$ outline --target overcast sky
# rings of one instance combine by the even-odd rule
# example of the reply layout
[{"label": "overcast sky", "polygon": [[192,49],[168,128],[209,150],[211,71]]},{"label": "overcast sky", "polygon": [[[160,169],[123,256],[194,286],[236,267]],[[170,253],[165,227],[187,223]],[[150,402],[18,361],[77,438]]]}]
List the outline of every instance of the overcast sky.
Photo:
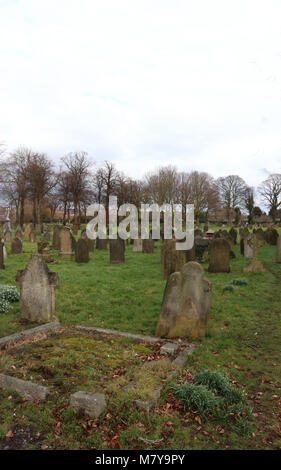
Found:
[{"label": "overcast sky", "polygon": [[140,177],[146,172],[160,165],[173,164],[180,170],[196,170],[207,171],[215,177],[231,174],[239,174],[251,185],[257,185],[271,173],[281,171],[281,0],[13,0],[0,0],[0,141],[5,141],[9,151],[22,144],[47,153],[57,160],[69,151],[84,150],[99,164],[106,159],[114,161],[119,169],[133,177]]}]

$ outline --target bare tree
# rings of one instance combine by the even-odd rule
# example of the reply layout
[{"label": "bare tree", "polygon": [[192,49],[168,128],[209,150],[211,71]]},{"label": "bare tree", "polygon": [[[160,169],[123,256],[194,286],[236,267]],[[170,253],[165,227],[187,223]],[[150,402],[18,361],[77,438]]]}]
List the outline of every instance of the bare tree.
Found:
[{"label": "bare tree", "polygon": [[52,189],[55,187],[57,180],[56,175],[53,169],[53,163],[45,154],[41,153],[32,153],[29,158],[27,168],[28,190],[31,198],[33,202],[33,222],[40,224],[41,222],[41,213],[42,205],[44,198],[50,194]]},{"label": "bare tree", "polygon": [[262,182],[258,189],[262,199],[269,209],[270,214],[275,222],[278,209],[281,205],[281,174],[271,174],[266,180]]},{"label": "bare tree", "polygon": [[230,175],[226,177],[222,177],[218,178],[216,182],[219,190],[221,202],[227,210],[228,220],[231,225],[231,209],[243,207],[244,203],[244,198],[246,186],[245,182],[242,178],[237,175]]},{"label": "bare tree", "polygon": [[109,197],[116,194],[117,185],[119,174],[113,163],[108,161],[105,161],[103,166],[100,170],[100,176],[103,189],[104,193],[105,202],[106,218],[106,223],[108,226],[109,220]]},{"label": "bare tree", "polygon": [[14,206],[16,210],[17,222],[22,226],[24,222],[24,204],[28,194],[28,167],[32,154],[33,156],[32,150],[20,146],[16,151],[7,156],[0,164],[1,168],[1,191],[3,195],[8,201],[10,206]]},{"label": "bare tree", "polygon": [[251,224],[253,223],[254,211],[255,202],[254,199],[254,188],[252,187],[246,187],[244,197],[244,204],[245,208],[248,212],[248,223]]},{"label": "bare tree", "polygon": [[82,203],[89,199],[90,189],[90,183],[89,183],[91,163],[86,152],[74,152],[66,155],[62,160],[68,174],[69,181],[70,187],[70,192],[73,204],[74,212],[74,224],[78,226],[80,225],[81,207]]}]

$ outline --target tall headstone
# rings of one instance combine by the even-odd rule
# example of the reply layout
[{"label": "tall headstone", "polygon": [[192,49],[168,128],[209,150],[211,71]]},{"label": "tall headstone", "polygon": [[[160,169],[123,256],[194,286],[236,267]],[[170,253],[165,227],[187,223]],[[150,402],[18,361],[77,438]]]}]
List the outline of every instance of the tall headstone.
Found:
[{"label": "tall headstone", "polygon": [[211,282],[204,277],[204,271],[201,265],[196,262],[190,262],[181,267],[181,272],[176,272],[170,275],[166,285],[160,313],[156,330],[156,336],[173,338],[178,337],[193,339],[204,337],[206,329],[208,316],[211,304],[213,288]]},{"label": "tall headstone", "polygon": [[60,231],[63,226],[59,225],[55,225],[53,231],[52,248],[54,250],[60,250],[60,235],[59,237]]},{"label": "tall headstone", "polygon": [[113,264],[117,264],[124,263],[125,261],[125,245],[124,240],[119,237],[116,238],[118,239],[110,239],[109,243],[110,245],[110,263]]},{"label": "tall headstone", "polygon": [[73,239],[73,237],[69,228],[64,226],[60,229],[59,233],[60,247],[60,257],[65,258],[70,258],[74,255],[75,249]]},{"label": "tall headstone", "polygon": [[88,263],[89,261],[89,250],[87,240],[80,238],[77,243],[76,245],[75,252],[75,261],[78,263]]},{"label": "tall headstone", "polygon": [[20,225],[18,225],[15,232],[15,238],[23,239],[22,238],[22,229]]},{"label": "tall headstone", "polygon": [[133,252],[142,252],[143,246],[143,242],[142,244],[143,240],[141,239],[134,239],[133,242]]},{"label": "tall headstone", "polygon": [[25,228],[24,235],[26,238],[30,238],[29,237],[31,230],[31,224],[29,223],[27,224],[26,224]]},{"label": "tall headstone", "polygon": [[264,272],[265,270],[264,266],[258,258],[258,253],[259,247],[261,247],[262,246],[264,242],[258,239],[258,237],[254,233],[252,234],[246,238],[246,246],[252,249],[252,259],[243,269],[244,272],[250,272],[255,273],[260,272]]},{"label": "tall headstone", "polygon": [[222,272],[230,273],[230,246],[227,240],[223,238],[217,238],[212,241],[210,245],[210,261],[208,271],[212,273],[224,273]]},{"label": "tall headstone", "polygon": [[21,319],[31,322],[44,323],[52,321],[55,311],[55,288],[58,283],[58,274],[54,272],[50,272],[42,256],[43,255],[35,254],[31,258],[25,269],[17,272],[16,280],[20,287],[20,315]]},{"label": "tall headstone", "polygon": [[250,233],[243,238],[243,254],[244,258],[253,258],[253,247],[251,242],[252,234]]}]

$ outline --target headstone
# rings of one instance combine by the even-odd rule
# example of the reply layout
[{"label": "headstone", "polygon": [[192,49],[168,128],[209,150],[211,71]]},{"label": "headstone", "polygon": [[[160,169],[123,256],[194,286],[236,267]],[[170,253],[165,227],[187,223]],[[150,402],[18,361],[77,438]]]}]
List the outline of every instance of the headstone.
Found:
[{"label": "headstone", "polygon": [[254,233],[245,239],[246,246],[248,246],[252,249],[252,253],[253,253],[252,259],[243,269],[244,272],[253,272],[251,273],[264,272],[265,270],[263,264],[259,261],[258,256],[258,251],[259,247],[263,245],[263,241],[260,241],[257,237]]},{"label": "headstone", "polygon": [[280,234],[277,241],[276,256],[276,263],[281,263],[281,236]]},{"label": "headstone", "polygon": [[80,238],[77,243],[76,245],[75,252],[75,261],[78,263],[88,263],[89,261],[89,252],[87,240]]},{"label": "headstone", "polygon": [[22,253],[22,242],[20,238],[16,238],[12,241],[11,250],[11,254],[18,254]]},{"label": "headstone", "polygon": [[0,241],[0,268],[1,270],[5,269],[4,258],[4,241],[3,243],[1,239]]},{"label": "headstone", "polygon": [[141,239],[134,239],[133,242],[133,252],[142,252],[143,248],[143,242],[142,244],[143,240]]},{"label": "headstone", "polygon": [[87,241],[89,252],[94,252],[95,240],[93,239],[88,238],[87,235],[86,230],[83,230],[81,233],[81,238]]},{"label": "headstone", "polygon": [[250,241],[252,236],[253,235],[249,233],[249,234],[244,237],[243,240],[243,254],[244,258],[253,258],[253,247],[251,242]]},{"label": "headstone", "polygon": [[53,231],[52,248],[54,250],[60,250],[60,238],[59,233],[60,235],[60,230],[61,230],[63,226],[59,225],[55,225]]},{"label": "headstone", "polygon": [[21,225],[18,225],[15,232],[15,238],[23,239],[22,238],[22,230],[20,226]]},{"label": "headstone", "polygon": [[71,258],[74,254],[75,249],[74,246],[73,238],[69,228],[65,226],[62,226],[59,232],[60,248],[60,257],[65,258]]},{"label": "headstone", "polygon": [[5,233],[3,230],[4,238],[4,242],[7,243],[11,242],[12,240],[12,232],[8,230]]},{"label": "headstone", "polygon": [[234,244],[235,246],[237,242],[237,236],[238,234],[236,229],[233,228],[235,227],[231,227],[231,230],[230,228],[229,233],[233,240]]},{"label": "headstone", "polygon": [[154,240],[152,239],[143,239],[142,242],[143,242],[142,244],[143,250],[142,248],[143,253],[150,254],[152,254],[154,251]]},{"label": "headstone", "polygon": [[20,315],[21,319],[31,322],[44,323],[52,321],[55,311],[55,288],[58,283],[58,273],[50,272],[42,256],[43,255],[35,254],[31,258],[25,269],[17,272],[16,280],[20,286]]},{"label": "headstone", "polygon": [[224,273],[222,272],[230,273],[230,246],[227,240],[223,238],[219,238],[213,240],[210,245],[210,261],[208,271],[212,273]]},{"label": "headstone", "polygon": [[156,336],[169,338],[182,337],[193,339],[204,337],[206,329],[208,316],[211,305],[212,295],[213,290],[212,285],[204,276],[204,271],[200,264],[195,262],[190,262],[181,267],[181,272],[176,272],[170,275],[166,285],[160,313],[156,330]]},{"label": "headstone", "polygon": [[96,242],[96,248],[99,250],[107,250],[108,243],[108,239],[102,239],[97,237]]},{"label": "headstone", "polygon": [[161,250],[161,257],[162,269],[163,279],[167,280],[172,273],[179,271],[184,264],[186,264],[186,252],[183,250],[176,250],[176,240],[166,240],[162,243]]},{"label": "headstone", "polygon": [[279,235],[276,229],[274,228],[270,228],[272,229],[268,229],[265,233],[266,241],[271,245],[276,246],[277,244],[278,237]]},{"label": "headstone", "polygon": [[31,230],[31,225],[32,224],[28,223],[25,228],[24,235],[26,238],[30,238],[29,237]]},{"label": "headstone", "polygon": [[194,240],[195,249],[195,253],[196,259],[198,262],[206,262],[207,258],[208,249],[210,244],[210,240],[209,239],[198,236],[196,236]]},{"label": "headstone", "polygon": [[36,235],[34,230],[33,229],[30,231],[29,238],[30,243],[34,243],[36,239]]},{"label": "headstone", "polygon": [[125,261],[125,245],[124,240],[119,237],[116,239],[110,239],[110,263],[113,264],[117,264],[124,263]]}]

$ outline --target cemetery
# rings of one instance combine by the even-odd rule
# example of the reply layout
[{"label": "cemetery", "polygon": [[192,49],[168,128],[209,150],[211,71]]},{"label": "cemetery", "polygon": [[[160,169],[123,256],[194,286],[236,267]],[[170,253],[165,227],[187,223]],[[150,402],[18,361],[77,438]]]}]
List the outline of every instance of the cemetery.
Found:
[{"label": "cemetery", "polygon": [[[195,246],[202,244],[205,252],[193,250],[186,252],[176,252],[173,240],[126,243],[122,240],[89,242],[82,226],[75,236],[69,227],[49,226],[49,243],[43,233],[30,242],[30,226],[17,238],[12,230],[10,241],[2,242],[2,266],[0,275],[0,340],[0,448],[54,449],[165,449],[174,448],[213,449],[246,448],[278,448],[280,441],[277,415],[280,411],[280,314],[281,291],[280,237],[268,243],[256,231],[248,233],[225,227],[223,237],[218,226],[209,227],[206,237],[202,231],[195,233]],[[203,387],[215,403],[210,409],[198,408],[196,397]],[[14,251],[13,239],[21,241],[21,249]],[[240,251],[240,239],[243,243],[244,255]],[[214,394],[212,383],[219,383]],[[16,409],[16,419],[10,411]],[[4,245],[8,254],[4,258]]]}]

